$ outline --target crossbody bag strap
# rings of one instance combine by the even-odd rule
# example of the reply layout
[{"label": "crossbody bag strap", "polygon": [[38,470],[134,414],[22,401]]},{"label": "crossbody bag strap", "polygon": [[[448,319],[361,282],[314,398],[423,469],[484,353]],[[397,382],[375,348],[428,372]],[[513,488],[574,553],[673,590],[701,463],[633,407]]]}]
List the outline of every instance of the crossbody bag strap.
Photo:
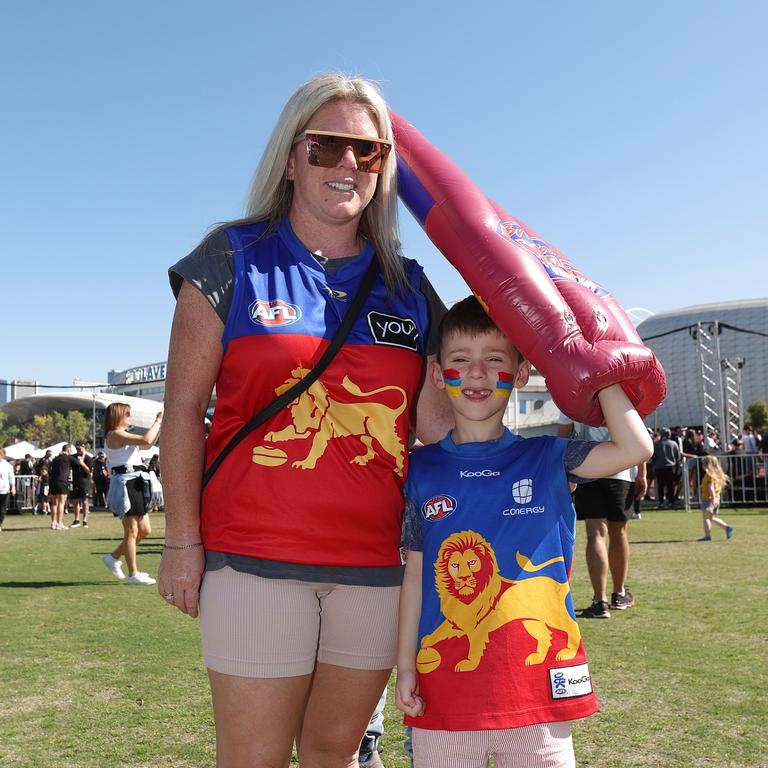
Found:
[{"label": "crossbody bag strap", "polygon": [[256,414],[233,436],[204,473],[201,488],[204,489],[220,465],[233,449],[252,431],[275,415],[288,404],[294,400],[314,383],[328,366],[341,347],[357,319],[379,273],[379,267],[375,255],[362,280],[355,296],[329,345],[312,370],[302,379]]}]

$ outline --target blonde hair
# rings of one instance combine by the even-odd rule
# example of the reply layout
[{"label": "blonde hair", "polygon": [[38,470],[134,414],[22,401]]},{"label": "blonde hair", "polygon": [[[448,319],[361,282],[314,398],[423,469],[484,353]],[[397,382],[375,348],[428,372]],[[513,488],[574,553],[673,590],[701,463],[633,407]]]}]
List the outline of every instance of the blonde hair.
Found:
[{"label": "blonde hair", "polygon": [[[344,101],[362,105],[367,110],[378,127],[379,137],[395,142],[387,105],[377,86],[372,82],[363,78],[330,73],[318,76],[300,86],[285,105],[273,130],[252,180],[244,218],[219,225],[216,231],[229,226],[268,222],[267,233],[274,232],[290,211],[293,195],[293,182],[287,178],[287,164],[295,137],[308,128],[312,117],[325,104],[335,101]],[[405,277],[401,259],[397,209],[396,153],[392,150],[386,160],[383,172],[378,177],[375,192],[360,221],[359,234],[374,246],[386,286],[393,292],[405,284]]]},{"label": "blonde hair", "polygon": [[131,406],[126,403],[111,403],[106,410],[104,424],[104,434],[106,436],[110,432],[118,428],[126,415],[130,412]]},{"label": "blonde hair", "polygon": [[713,479],[721,486],[725,486],[730,482],[730,478],[724,471],[718,459],[714,456],[709,455],[702,458],[702,466],[704,473]]}]

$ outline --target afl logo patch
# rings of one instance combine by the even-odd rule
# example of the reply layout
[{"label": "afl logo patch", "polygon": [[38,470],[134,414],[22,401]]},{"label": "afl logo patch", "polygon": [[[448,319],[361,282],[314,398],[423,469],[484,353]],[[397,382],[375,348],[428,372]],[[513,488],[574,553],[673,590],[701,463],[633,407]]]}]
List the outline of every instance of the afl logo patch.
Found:
[{"label": "afl logo patch", "polygon": [[288,325],[297,322],[302,316],[301,309],[297,306],[286,302],[281,299],[265,300],[258,299],[249,306],[249,315],[251,320],[256,324],[266,326],[279,326]]},{"label": "afl logo patch", "polygon": [[429,521],[435,521],[440,520],[450,515],[457,508],[457,503],[455,499],[448,495],[439,495],[431,498],[424,503],[422,507],[422,513],[425,519]]}]

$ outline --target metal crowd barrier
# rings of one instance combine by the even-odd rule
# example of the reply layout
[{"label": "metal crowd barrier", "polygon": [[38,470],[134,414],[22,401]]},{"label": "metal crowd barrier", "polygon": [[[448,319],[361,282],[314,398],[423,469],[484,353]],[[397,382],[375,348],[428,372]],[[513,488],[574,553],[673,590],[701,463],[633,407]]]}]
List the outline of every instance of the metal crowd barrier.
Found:
[{"label": "metal crowd barrier", "polygon": [[[768,456],[760,454],[726,454],[717,456],[724,471],[731,479],[721,493],[721,507],[752,506],[768,506]],[[701,481],[704,476],[700,457],[690,459],[685,459],[683,474],[681,481],[681,491],[687,512],[698,507],[701,496]]]},{"label": "metal crowd barrier", "polygon": [[9,511],[14,510],[21,512],[34,509],[35,503],[35,494],[37,479],[36,475],[15,475],[15,486],[16,492],[15,496],[11,496],[9,504]]}]

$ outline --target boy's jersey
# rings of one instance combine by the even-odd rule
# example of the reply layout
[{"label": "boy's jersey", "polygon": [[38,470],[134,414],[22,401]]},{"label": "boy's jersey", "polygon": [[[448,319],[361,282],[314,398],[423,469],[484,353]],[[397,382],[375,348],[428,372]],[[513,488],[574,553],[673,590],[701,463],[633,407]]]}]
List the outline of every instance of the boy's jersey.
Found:
[{"label": "boy's jersey", "polygon": [[[249,434],[224,461],[203,493],[202,535],[206,549],[285,562],[337,566],[399,566],[399,543],[402,515],[402,485],[407,471],[409,418],[422,373],[428,320],[427,300],[420,291],[421,269],[414,261],[403,260],[408,284],[394,299],[379,276],[344,344],[317,382],[269,421]],[[234,253],[234,283],[231,307],[223,335],[224,355],[216,384],[217,404],[205,456],[208,465],[250,418],[310,371],[330,343],[374,255],[372,246],[330,275],[301,244],[286,219],[275,233],[265,235],[263,224],[228,229]]]},{"label": "boy's jersey", "polygon": [[406,488],[407,500],[418,508],[423,535],[422,603],[417,662],[419,689],[427,710],[423,716],[405,719],[407,724],[422,728],[448,730],[498,729],[579,718],[595,713],[598,708],[568,584],[573,552],[575,518],[563,461],[567,440],[548,436],[521,440],[507,431],[499,441],[454,445],[450,434],[439,443],[414,451]]}]

